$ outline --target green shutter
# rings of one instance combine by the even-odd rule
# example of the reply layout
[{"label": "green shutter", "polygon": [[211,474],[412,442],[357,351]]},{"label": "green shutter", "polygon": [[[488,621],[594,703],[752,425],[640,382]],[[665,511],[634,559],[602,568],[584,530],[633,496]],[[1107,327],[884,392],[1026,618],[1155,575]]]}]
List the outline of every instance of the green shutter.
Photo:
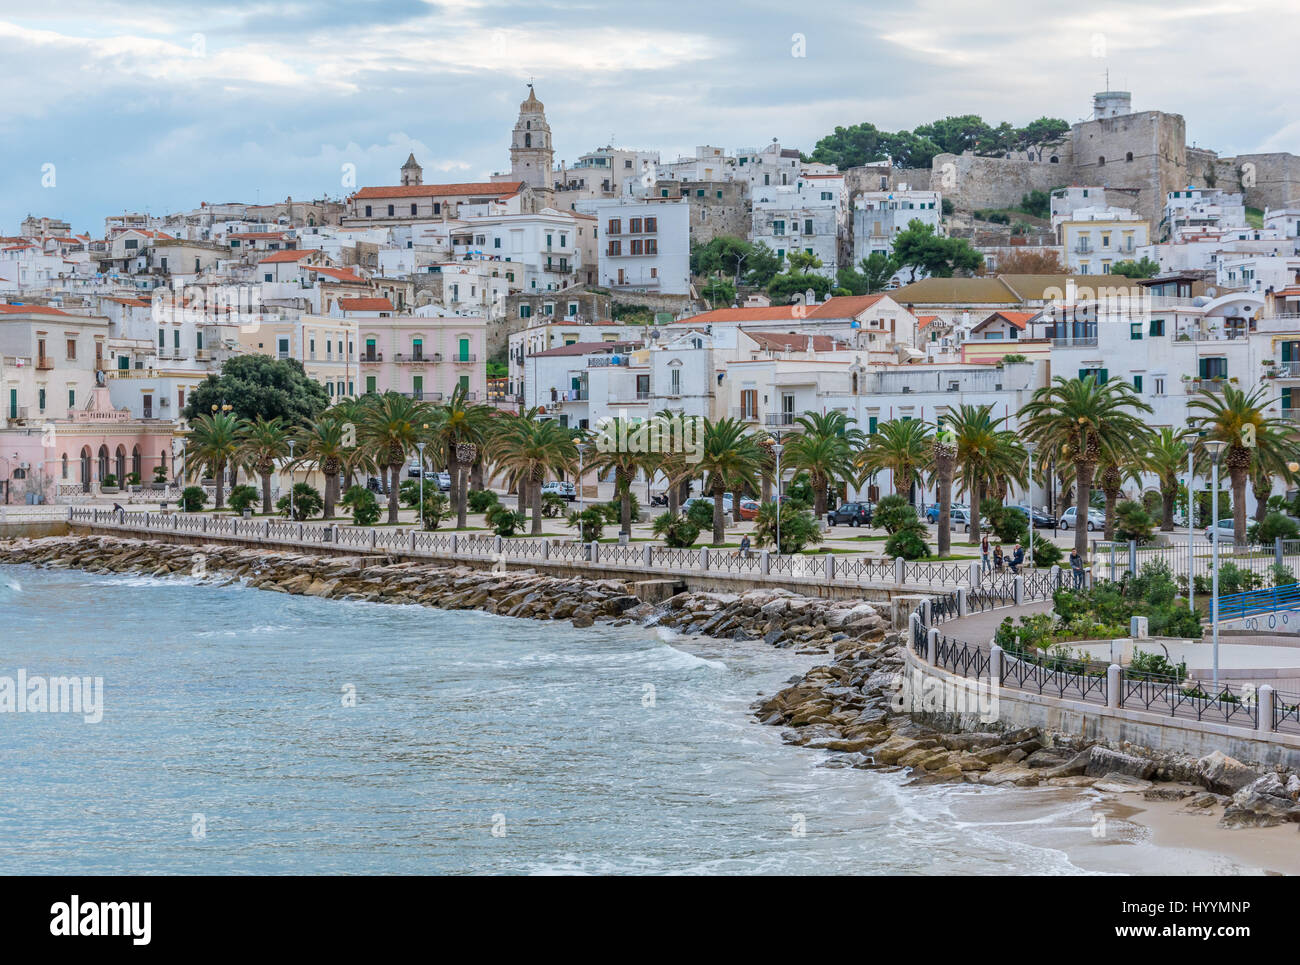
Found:
[{"label": "green shutter", "polygon": [[1133,386],[1135,391],[1141,393],[1143,386],[1143,379],[1142,375],[1133,375]]},{"label": "green shutter", "polygon": [[870,416],[868,421],[869,425],[869,434],[873,434],[877,432],[878,418],[875,416]]}]

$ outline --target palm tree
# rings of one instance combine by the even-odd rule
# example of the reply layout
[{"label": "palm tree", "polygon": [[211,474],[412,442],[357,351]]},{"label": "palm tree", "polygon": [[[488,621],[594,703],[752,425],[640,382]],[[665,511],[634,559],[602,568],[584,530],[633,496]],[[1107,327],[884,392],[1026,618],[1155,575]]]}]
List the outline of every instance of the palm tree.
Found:
[{"label": "palm tree", "polygon": [[238,455],[255,471],[260,475],[262,483],[262,512],[269,515],[272,511],[271,496],[271,477],[277,462],[286,458],[289,454],[290,432],[281,418],[277,417],[267,420],[259,414],[252,422],[246,423],[238,441]]},{"label": "palm tree", "polygon": [[631,536],[631,487],[638,473],[644,471],[649,475],[661,463],[657,453],[652,452],[647,436],[650,430],[649,423],[633,423],[627,420],[614,417],[599,425],[593,454],[583,465],[590,466],[597,474],[613,470],[616,496],[620,501],[620,533]]},{"label": "palm tree", "polygon": [[1025,455],[1016,441],[1015,433],[1003,427],[1007,419],[994,417],[992,405],[964,404],[947,413],[946,422],[955,437],[956,459],[961,487],[969,501],[971,543],[979,545],[981,538],[981,504],[986,497],[992,480],[1006,477],[1017,478]]},{"label": "palm tree", "polygon": [[572,435],[556,420],[538,420],[521,416],[512,416],[502,424],[493,445],[493,452],[499,466],[513,475],[521,488],[527,488],[532,509],[532,535],[542,534],[542,508],[541,487],[548,473],[560,471],[571,471],[577,460],[577,449]]},{"label": "palm tree", "polygon": [[1162,514],[1161,531],[1170,532],[1174,527],[1174,514],[1178,485],[1178,475],[1186,464],[1188,448],[1185,430],[1176,430],[1171,427],[1162,427],[1151,436],[1147,450],[1140,459],[1139,468],[1156,476],[1162,501]]},{"label": "palm tree", "polygon": [[939,557],[945,557],[951,554],[951,524],[950,520],[951,498],[951,489],[956,462],[957,450],[957,437],[951,427],[941,425],[936,433],[932,444],[938,505],[939,509],[937,523],[937,548]]},{"label": "palm tree", "polygon": [[337,491],[339,476],[349,458],[344,422],[328,410],[303,428],[297,441],[300,451],[297,461],[314,467],[324,476],[323,515],[327,520],[333,516],[338,495]]},{"label": "palm tree", "polygon": [[215,480],[216,490],[214,509],[223,508],[226,465],[237,456],[244,422],[232,414],[199,415],[192,423],[189,451],[195,456],[199,463],[212,473]]},{"label": "palm tree", "polygon": [[763,456],[755,439],[740,420],[726,418],[716,421],[704,419],[703,442],[700,459],[693,469],[701,477],[704,491],[712,494],[714,502],[713,531],[713,545],[721,545],[725,538],[723,495],[730,489],[735,495],[746,488],[757,493],[759,487],[757,477],[762,468]]},{"label": "palm tree", "polygon": [[932,444],[929,436],[930,424],[920,420],[898,419],[880,424],[875,432],[868,438],[866,447],[859,451],[857,461],[864,475],[885,470],[892,471],[895,493],[901,495],[909,493],[912,485],[918,479],[920,467],[928,461],[932,452]]},{"label": "palm tree", "polygon": [[1075,531],[1075,548],[1081,557],[1086,556],[1087,540],[1086,520],[1094,475],[1098,461],[1124,453],[1133,463],[1146,448],[1147,427],[1137,413],[1151,413],[1152,409],[1136,395],[1131,386],[1117,378],[1101,382],[1092,375],[1082,378],[1055,377],[1050,385],[1038,389],[1020,412],[1024,436],[1039,442],[1043,452],[1060,452],[1063,460],[1074,465],[1078,521]]},{"label": "palm tree", "polygon": [[378,396],[370,407],[364,412],[361,424],[357,428],[359,437],[365,441],[377,464],[389,470],[389,504],[388,523],[397,523],[399,519],[399,494],[400,474],[408,453],[422,437],[422,427],[430,417],[427,405],[391,391]]},{"label": "palm tree", "polygon": [[446,462],[451,479],[451,495],[457,510],[457,528],[465,528],[467,515],[468,471],[478,459],[480,451],[488,441],[489,418],[491,411],[487,406],[468,403],[466,388],[458,385],[445,405],[440,406],[433,412],[430,441],[445,454]]},{"label": "palm tree", "polygon": [[[345,428],[345,443],[349,435],[355,440],[360,431],[356,428],[362,424],[364,414],[377,396],[370,393],[360,396],[341,399],[327,411],[336,417]],[[343,486],[344,493],[353,485],[355,471],[365,467],[364,449],[354,444],[348,457],[344,459],[343,471],[344,475]],[[353,426],[351,433],[346,431],[347,426]]]},{"label": "palm tree", "polygon": [[1233,495],[1234,539],[1239,545],[1246,542],[1246,486],[1256,459],[1262,463],[1261,469],[1291,460],[1296,450],[1289,424],[1280,419],[1266,415],[1265,409],[1271,402],[1263,385],[1249,393],[1228,383],[1222,386],[1222,394],[1203,390],[1188,405],[1199,414],[1192,417],[1193,427],[1204,433],[1204,439],[1225,442],[1223,462],[1229,474]]},{"label": "palm tree", "polygon": [[1125,481],[1139,478],[1136,472],[1143,456],[1141,452],[1134,454],[1130,452],[1129,457],[1135,456],[1135,463],[1125,463],[1122,455],[1107,456],[1101,463],[1097,478],[1105,498],[1104,510],[1105,518],[1103,535],[1106,540],[1114,540],[1115,518],[1115,510]]},{"label": "palm tree", "polygon": [[808,474],[814,497],[814,515],[819,519],[826,514],[828,486],[855,479],[854,456],[865,441],[863,433],[852,426],[852,420],[841,411],[820,414],[809,412],[795,420],[801,431],[792,438],[784,454],[791,468]]}]

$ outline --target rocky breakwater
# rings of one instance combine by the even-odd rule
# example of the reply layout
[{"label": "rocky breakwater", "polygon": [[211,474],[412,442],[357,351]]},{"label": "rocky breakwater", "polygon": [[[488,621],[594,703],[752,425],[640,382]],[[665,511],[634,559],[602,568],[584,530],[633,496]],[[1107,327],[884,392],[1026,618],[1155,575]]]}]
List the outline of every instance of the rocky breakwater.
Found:
[{"label": "rocky breakwater", "polygon": [[816,666],[777,693],[752,705],[759,722],[785,728],[781,736],[789,744],[836,753],[827,760],[827,766],[904,771],[917,783],[958,782],[1021,787],[1089,787],[1108,794],[1137,793],[1149,800],[1178,801],[1191,812],[1219,816],[1220,828],[1264,827],[1300,821],[1300,776],[1284,768],[1242,762],[1217,751],[1200,758],[1123,743],[1092,742],[1034,727],[1007,730],[995,722],[982,724],[974,714],[915,713],[905,698],[905,634],[891,632],[836,648],[833,661]]},{"label": "rocky breakwater", "polygon": [[196,577],[223,583],[236,582],[262,590],[345,600],[423,605],[447,609],[477,609],[506,616],[568,621],[581,629],[602,620],[620,625],[636,621],[666,626],[688,635],[703,634],[796,647],[801,651],[846,653],[884,636],[887,619],[871,604],[803,597],[784,590],[756,590],[743,594],[679,593],[657,606],[639,600],[634,582],[549,576],[524,567],[501,570],[418,562],[397,562],[378,557],[299,555],[272,550],[215,544],[187,545],[112,536],[68,536],[0,542],[0,562],[78,569],[94,573],[135,573],[158,577]]}]

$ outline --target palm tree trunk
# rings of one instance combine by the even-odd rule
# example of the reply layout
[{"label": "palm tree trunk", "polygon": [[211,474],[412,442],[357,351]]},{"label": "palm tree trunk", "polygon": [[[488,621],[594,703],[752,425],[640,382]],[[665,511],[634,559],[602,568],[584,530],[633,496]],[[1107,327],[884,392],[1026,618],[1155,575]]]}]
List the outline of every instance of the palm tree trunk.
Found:
[{"label": "palm tree trunk", "polygon": [[328,519],[333,517],[335,504],[335,488],[337,484],[336,477],[327,476],[325,480],[323,499],[323,518]]},{"label": "palm tree trunk", "polygon": [[527,486],[522,479],[516,476],[515,485],[517,492],[517,512],[523,514],[527,514],[530,494]]},{"label": "palm tree trunk", "polygon": [[472,488],[478,490],[484,488],[484,465],[482,457],[475,459],[471,470],[470,483]]},{"label": "palm tree trunk", "polygon": [[1089,507],[1089,500],[1095,467],[1092,463],[1079,461],[1075,465],[1076,491],[1075,549],[1081,558],[1086,558],[1088,538],[1087,524]]},{"label": "palm tree trunk", "polygon": [[1109,541],[1114,539],[1115,523],[1115,510],[1118,498],[1117,494],[1112,490],[1106,490],[1105,495],[1105,513],[1104,538]]},{"label": "palm tree trunk", "polygon": [[271,472],[265,472],[261,474],[262,478],[262,513],[268,515],[272,512],[271,495]]},{"label": "palm tree trunk", "polygon": [[1244,545],[1246,541],[1246,530],[1247,526],[1245,500],[1247,481],[1247,471],[1243,468],[1239,469],[1233,468],[1230,473],[1233,496],[1234,534],[1234,540],[1237,545]]},{"label": "palm tree trunk", "polygon": [[814,491],[814,515],[817,519],[821,519],[827,514],[827,497],[826,492],[827,480],[819,474],[812,474],[810,478]]},{"label": "palm tree trunk", "polygon": [[459,481],[456,487],[457,521],[457,529],[466,528],[467,522],[468,467],[457,462],[455,475]]},{"label": "palm tree trunk", "polygon": [[1256,523],[1262,523],[1268,512],[1268,508],[1267,504],[1271,493],[1271,489],[1262,489],[1252,481],[1252,492],[1256,500],[1256,507],[1254,517]]},{"label": "palm tree trunk", "polygon": [[716,486],[713,496],[714,503],[713,522],[713,545],[720,545],[724,542],[725,534],[722,489]]},{"label": "palm tree trunk", "polygon": [[630,539],[631,515],[631,485],[629,481],[625,483],[620,496],[620,534],[627,535]]},{"label": "palm tree trunk", "polygon": [[980,482],[976,488],[973,504],[970,508],[970,544],[979,546],[982,541],[981,505],[985,497],[986,487],[985,482]]},{"label": "palm tree trunk", "polygon": [[667,487],[666,493],[669,513],[676,516],[680,511],[681,500],[680,497],[680,489],[678,484],[670,482]]},{"label": "palm tree trunk", "polygon": [[399,495],[398,488],[402,463],[390,465],[391,480],[389,485],[388,504],[388,522],[393,525],[399,521]]},{"label": "palm tree trunk", "polygon": [[1162,492],[1162,506],[1163,510],[1162,517],[1161,530],[1168,533],[1174,529],[1174,516],[1176,497],[1176,488],[1170,488],[1166,487]]},{"label": "palm tree trunk", "polygon": [[535,536],[543,535],[542,516],[542,480],[539,478],[531,481],[530,487],[532,491],[532,525],[531,534]]},{"label": "palm tree trunk", "polygon": [[215,475],[215,483],[216,485],[214,509],[219,510],[223,508],[225,472],[225,463],[223,459],[218,465]]},{"label": "palm tree trunk", "polygon": [[937,484],[939,509],[937,527],[937,549],[939,557],[945,557],[951,554],[951,534],[950,511],[952,472],[950,467],[945,466],[940,468]]}]

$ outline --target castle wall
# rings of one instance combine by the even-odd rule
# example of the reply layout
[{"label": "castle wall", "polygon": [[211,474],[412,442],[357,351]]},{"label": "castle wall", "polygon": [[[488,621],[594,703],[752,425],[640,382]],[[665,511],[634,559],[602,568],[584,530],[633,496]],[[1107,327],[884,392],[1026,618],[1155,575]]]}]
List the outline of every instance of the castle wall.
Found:
[{"label": "castle wall", "polygon": [[1074,154],[1074,178],[1080,183],[1138,189],[1135,210],[1154,225],[1159,222],[1167,192],[1187,186],[1188,180],[1185,123],[1181,115],[1148,111],[1074,124],[1071,134]]}]

